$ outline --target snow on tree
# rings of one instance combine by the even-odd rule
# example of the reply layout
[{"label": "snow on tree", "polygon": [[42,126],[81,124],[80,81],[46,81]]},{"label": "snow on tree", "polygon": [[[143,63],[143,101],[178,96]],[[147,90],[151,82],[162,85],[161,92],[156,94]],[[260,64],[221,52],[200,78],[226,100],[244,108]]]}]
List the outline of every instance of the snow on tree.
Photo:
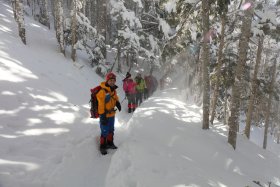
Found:
[{"label": "snow on tree", "polygon": [[[77,3],[76,6],[76,11],[74,8],[71,14],[71,18],[67,18],[65,19],[65,23],[64,36],[66,45],[72,45],[72,49],[73,49],[75,53],[75,50],[85,50],[89,56],[89,60],[92,66],[101,63],[105,64],[105,60],[103,54],[101,50],[105,47],[105,38],[97,33],[96,29],[95,28],[91,26],[91,24],[89,20],[84,14],[80,12],[82,6],[79,6],[82,4]],[[76,54],[73,54],[72,55],[72,59],[74,59],[75,55]],[[76,33],[75,35],[73,34]]]},{"label": "snow on tree", "polygon": [[[96,12],[97,10],[96,25],[97,33],[104,37],[105,42],[106,44],[107,27],[107,21],[108,23],[107,16],[107,0],[96,0]],[[106,47],[105,45],[103,46],[99,46],[101,50],[103,58],[106,59]]]},{"label": "snow on tree", "polygon": [[139,38],[137,34],[137,30],[141,28],[142,28],[142,26],[139,19],[136,17],[134,12],[127,9],[124,4],[124,1],[120,0],[112,0],[110,1],[111,9],[110,13],[117,32],[117,36],[114,37],[116,38],[114,42],[114,43],[117,47],[117,54],[118,64],[120,64],[120,56],[126,56],[127,62],[131,68],[133,64],[133,62],[128,62],[129,55],[134,61],[136,60],[136,56],[138,53],[141,46],[140,45]]}]

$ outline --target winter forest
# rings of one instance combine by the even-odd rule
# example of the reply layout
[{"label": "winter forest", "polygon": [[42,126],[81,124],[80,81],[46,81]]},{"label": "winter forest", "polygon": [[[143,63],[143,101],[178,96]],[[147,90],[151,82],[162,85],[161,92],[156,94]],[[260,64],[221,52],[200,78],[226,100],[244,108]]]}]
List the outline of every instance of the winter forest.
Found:
[{"label": "winter forest", "polygon": [[[56,36],[60,51],[65,55],[68,47],[69,54],[74,62],[79,58],[76,54],[77,50],[85,51],[88,55],[88,62],[96,69],[96,73],[104,75],[116,66],[117,72],[129,71],[135,67],[151,74],[155,71],[160,72],[159,77],[162,88],[169,82],[169,77],[174,71],[175,65],[183,68],[186,73],[182,87],[188,88],[187,94],[194,94],[198,96],[194,99],[203,105],[203,129],[208,129],[215,118],[222,120],[229,126],[228,142],[235,148],[240,116],[245,116],[246,125],[244,133],[249,139],[251,125],[262,126],[265,130],[263,144],[264,150],[267,145],[267,133],[272,133],[280,144],[280,111],[279,107],[280,79],[279,67],[280,33],[280,1],[272,0],[242,0],[238,1],[222,0],[199,1],[195,0],[159,0],[155,1],[143,0],[112,0],[108,1],[96,0],[36,0],[13,0],[14,17],[18,24],[19,34],[23,43],[29,42],[25,35],[24,20],[25,13],[50,28],[52,22],[56,32]],[[114,59],[107,59],[107,49],[115,49]]]},{"label": "winter forest", "polygon": [[[179,85],[180,92],[184,97],[185,102],[193,102],[202,109],[202,116],[200,126],[201,131],[207,132],[217,120],[227,127],[226,141],[235,152],[238,148],[238,138],[240,134],[245,137],[246,141],[250,141],[252,129],[257,128],[262,129],[261,140],[262,147],[265,151],[269,143],[268,137],[272,137],[274,145],[280,146],[280,0],[2,0],[11,5],[14,20],[17,25],[18,30],[14,31],[19,37],[24,45],[28,46],[30,40],[26,26],[26,19],[32,19],[55,33],[57,51],[65,58],[70,58],[73,65],[79,69],[91,68],[95,74],[102,78],[108,73],[113,71],[121,75],[131,72],[132,74],[153,75],[158,79],[158,90],[164,91],[170,89],[175,85]],[[266,186],[258,182],[254,183],[258,186]],[[87,63],[87,65],[80,64],[81,60]],[[126,186],[139,186],[130,184]]]}]

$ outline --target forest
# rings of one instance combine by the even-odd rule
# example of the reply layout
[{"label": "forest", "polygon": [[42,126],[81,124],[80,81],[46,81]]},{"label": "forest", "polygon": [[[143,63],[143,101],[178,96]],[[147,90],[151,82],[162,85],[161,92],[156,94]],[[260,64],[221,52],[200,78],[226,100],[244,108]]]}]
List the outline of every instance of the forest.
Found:
[{"label": "forest", "polygon": [[[18,25],[18,33],[23,43],[27,45],[30,38],[26,38],[25,17],[30,16],[48,28],[55,31],[57,42],[57,50],[65,56],[70,56],[74,64],[79,57],[77,51],[87,53],[88,63],[95,69],[96,73],[102,76],[113,70],[120,73],[125,73],[134,69],[140,69],[147,74],[156,74],[162,87],[169,87],[178,68],[185,72],[183,89],[187,89],[186,96],[196,95],[195,100],[197,104],[202,105],[203,115],[202,129],[208,130],[216,118],[229,126],[228,143],[236,150],[237,133],[242,133],[250,140],[251,125],[264,128],[263,148],[266,149],[268,132],[275,137],[279,145],[280,141],[280,62],[280,0],[153,0],[15,0],[11,0],[15,20]],[[244,132],[239,132],[240,123],[246,124]]]}]

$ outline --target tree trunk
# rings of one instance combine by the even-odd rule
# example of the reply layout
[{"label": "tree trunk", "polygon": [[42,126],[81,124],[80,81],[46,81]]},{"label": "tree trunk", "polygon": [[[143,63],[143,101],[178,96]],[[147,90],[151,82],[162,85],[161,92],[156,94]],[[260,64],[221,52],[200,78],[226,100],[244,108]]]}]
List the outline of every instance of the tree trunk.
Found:
[{"label": "tree trunk", "polygon": [[72,10],[73,12],[72,19],[71,32],[72,46],[72,50],[71,57],[74,63],[76,60],[76,51],[77,35],[76,37],[77,33],[77,14],[76,16],[77,12],[77,3],[76,1],[78,0],[74,0],[73,2],[73,6]]},{"label": "tree trunk", "polygon": [[36,5],[35,0],[32,0],[32,14],[35,19],[35,13]]},{"label": "tree trunk", "polygon": [[97,33],[101,35],[105,38],[105,42],[104,40],[105,45],[101,50],[103,56],[106,61],[106,44],[107,44],[106,40],[107,22],[107,0],[97,0],[97,11],[98,15],[97,20]]},{"label": "tree trunk", "polygon": [[117,72],[122,72],[121,63],[120,56],[121,58],[121,48],[119,43],[118,42],[117,51],[117,62],[118,66],[117,67]]},{"label": "tree trunk", "polygon": [[16,20],[18,24],[18,27],[19,35],[23,43],[26,45],[26,36],[24,22],[24,21],[23,4],[19,1],[21,0],[15,0],[15,8],[16,12],[15,14]]},{"label": "tree trunk", "polygon": [[225,97],[224,102],[224,120],[223,121],[224,125],[225,125],[229,124],[227,122],[227,116],[228,118],[227,111],[228,101],[227,96],[228,98],[227,93],[227,89],[226,85],[224,85],[225,93],[224,99]]},{"label": "tree trunk", "polygon": [[270,112],[272,100],[273,94],[273,90],[274,84],[276,77],[276,68],[277,60],[279,59],[276,59],[274,63],[273,68],[272,67],[273,72],[270,85],[269,90],[269,97],[267,106],[268,106],[266,111],[265,120],[265,129],[264,134],[263,149],[266,149],[267,145],[267,137],[269,122]]},{"label": "tree trunk", "polygon": [[48,0],[40,0],[38,1],[39,5],[40,12],[39,15],[39,22],[44,25],[48,27],[50,29],[49,15],[48,10]]},{"label": "tree trunk", "polygon": [[11,3],[12,3],[13,13],[14,18],[17,22],[17,17],[16,10],[17,12],[16,5],[16,0],[12,0]]},{"label": "tree trunk", "polygon": [[55,0],[55,23],[56,37],[59,45],[60,51],[65,57],[64,37],[63,26],[63,8],[61,4],[61,0]]},{"label": "tree trunk", "polygon": [[98,10],[97,5],[97,0],[92,0],[91,5],[91,17],[90,18],[92,26],[97,26],[97,19],[98,21],[97,16],[97,12],[98,14],[97,8]]},{"label": "tree trunk", "polygon": [[[230,108],[231,113],[229,119],[229,126],[228,143],[231,144],[234,149],[236,149],[237,130],[239,126],[239,122],[238,120],[239,116],[240,104],[240,98],[241,94],[240,90],[242,89],[242,82],[244,79],[244,70],[247,57],[248,42],[249,42],[252,19],[252,16],[254,11],[253,7],[249,7],[248,9],[244,11],[246,13],[243,17],[242,25],[241,30],[241,34],[239,42],[239,46],[238,57],[239,57],[235,73],[235,79],[232,91],[231,110]],[[246,3],[253,3],[249,0],[246,0],[245,4]]]},{"label": "tree trunk", "polygon": [[215,115],[216,106],[217,102],[218,94],[220,83],[221,70],[223,54],[224,43],[225,25],[226,14],[224,13],[222,13],[221,20],[221,35],[219,48],[218,55],[218,61],[216,77],[217,77],[217,81],[215,85],[213,98],[212,103],[212,109],[210,122],[213,126],[213,123]]},{"label": "tree trunk", "polygon": [[278,101],[276,108],[277,106],[276,116],[277,114],[276,127],[277,125],[276,130],[277,144],[279,144],[280,142],[280,115],[279,111],[280,107],[280,102]]},{"label": "tree trunk", "polygon": [[93,10],[91,10],[92,5],[92,1],[86,1],[85,13],[87,14],[85,14],[86,16],[89,20],[91,22],[91,26],[94,26],[92,24],[91,15]]},{"label": "tree trunk", "polygon": [[85,16],[86,14],[86,0],[82,0],[82,5],[83,9],[82,7],[82,12]]},{"label": "tree trunk", "polygon": [[50,21],[49,17],[48,4],[48,0],[45,0],[44,3],[45,8],[44,6],[45,11],[46,23],[46,27],[47,25],[50,30]]},{"label": "tree trunk", "polygon": [[[55,10],[54,12],[55,6],[54,4],[56,3],[54,1],[56,0],[52,0],[51,2],[50,0],[50,6],[51,14],[54,19],[55,16],[54,14]],[[49,19],[49,21],[50,21],[50,20]]]},{"label": "tree trunk", "polygon": [[280,126],[278,121],[278,125],[277,136],[277,144],[280,144]]},{"label": "tree trunk", "polygon": [[203,32],[203,37],[204,35],[203,43],[203,52],[202,56],[203,70],[203,124],[202,129],[209,129],[209,115],[210,99],[209,94],[210,96],[209,69],[209,38],[207,38],[207,34],[209,31],[209,1],[207,0],[202,0],[202,12]]},{"label": "tree trunk", "polygon": [[130,56],[128,52],[127,53],[126,55],[128,56],[126,56],[127,64],[129,67],[128,72],[130,72],[133,66],[133,62],[132,64],[129,60],[130,59],[129,56]]},{"label": "tree trunk", "polygon": [[260,36],[258,44],[258,48],[257,53],[256,63],[253,76],[252,85],[252,91],[249,102],[247,115],[246,119],[245,134],[248,139],[250,139],[250,135],[251,123],[253,108],[254,101],[257,93],[257,76],[259,69],[259,65],[261,61],[261,57],[263,46],[264,36]]}]

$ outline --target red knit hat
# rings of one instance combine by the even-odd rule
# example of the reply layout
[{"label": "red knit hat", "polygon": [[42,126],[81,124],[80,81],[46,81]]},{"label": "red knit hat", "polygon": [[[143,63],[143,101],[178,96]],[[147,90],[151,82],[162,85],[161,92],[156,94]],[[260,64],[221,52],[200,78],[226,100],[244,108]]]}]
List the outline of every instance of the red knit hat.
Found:
[{"label": "red knit hat", "polygon": [[116,75],[113,73],[111,72],[107,74],[106,77],[106,81],[110,80],[111,79],[117,80],[116,79]]}]

